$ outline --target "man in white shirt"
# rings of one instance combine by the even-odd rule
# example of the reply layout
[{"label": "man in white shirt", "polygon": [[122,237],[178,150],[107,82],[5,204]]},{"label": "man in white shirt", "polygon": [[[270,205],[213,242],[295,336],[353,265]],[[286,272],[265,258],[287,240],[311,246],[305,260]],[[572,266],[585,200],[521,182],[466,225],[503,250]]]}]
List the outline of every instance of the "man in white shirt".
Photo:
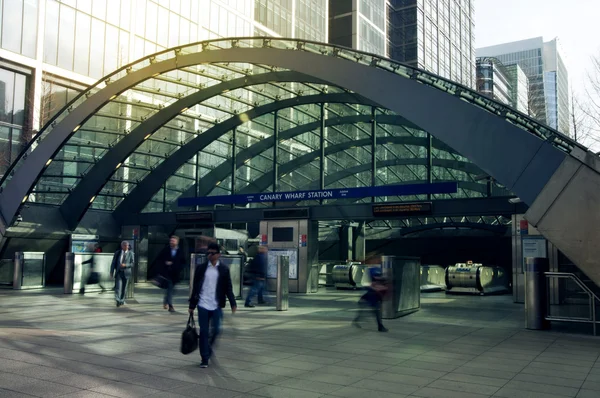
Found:
[{"label": "man in white shirt", "polygon": [[[207,250],[208,262],[197,266],[194,275],[192,294],[190,299],[189,312],[193,313],[196,307],[198,308],[198,321],[200,328],[200,353],[202,358],[201,367],[206,368],[212,352],[211,347],[219,334],[221,328],[222,310],[225,306],[225,297],[229,300],[232,312],[235,313],[237,307],[233,292],[230,272],[228,266],[220,263],[220,247],[215,243],[211,243]],[[212,321],[212,330],[208,330]],[[209,331],[212,335],[209,342]]]}]

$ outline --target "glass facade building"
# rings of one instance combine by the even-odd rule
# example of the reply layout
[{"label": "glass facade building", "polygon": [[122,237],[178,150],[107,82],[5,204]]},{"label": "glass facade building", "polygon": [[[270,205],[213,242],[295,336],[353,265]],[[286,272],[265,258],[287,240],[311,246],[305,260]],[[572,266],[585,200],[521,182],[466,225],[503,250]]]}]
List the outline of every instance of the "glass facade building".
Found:
[{"label": "glass facade building", "polygon": [[386,0],[329,0],[329,42],[335,44],[379,55],[388,56],[387,43],[387,39]]},{"label": "glass facade building", "polygon": [[470,87],[475,87],[475,50],[474,27],[474,0],[388,0],[388,28],[389,54],[390,58],[416,67],[421,68]]},{"label": "glass facade building", "polygon": [[509,81],[508,74],[506,70],[501,63],[493,59],[487,58],[480,58],[476,60],[476,90],[484,95],[508,105],[512,105],[511,92],[511,85]]},{"label": "glass facade building", "polygon": [[482,48],[477,50],[478,57],[494,57],[498,59],[505,65],[518,64],[529,80],[529,91],[528,106],[530,115],[553,128],[567,134],[569,133],[569,102],[568,73],[561,56],[557,38],[548,42],[544,42],[542,37],[530,39]]}]

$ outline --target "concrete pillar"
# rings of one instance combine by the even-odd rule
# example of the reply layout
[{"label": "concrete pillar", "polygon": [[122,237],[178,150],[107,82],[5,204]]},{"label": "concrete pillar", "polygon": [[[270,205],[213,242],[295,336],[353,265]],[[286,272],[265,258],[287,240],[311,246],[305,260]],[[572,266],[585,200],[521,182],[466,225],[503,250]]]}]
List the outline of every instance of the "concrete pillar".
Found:
[{"label": "concrete pillar", "polygon": [[357,261],[365,261],[366,253],[365,222],[360,222],[358,227],[353,227],[353,259]]},{"label": "concrete pillar", "polygon": [[340,260],[343,261],[349,260],[353,260],[353,237],[352,239],[353,234],[352,227],[344,225],[340,229]]}]

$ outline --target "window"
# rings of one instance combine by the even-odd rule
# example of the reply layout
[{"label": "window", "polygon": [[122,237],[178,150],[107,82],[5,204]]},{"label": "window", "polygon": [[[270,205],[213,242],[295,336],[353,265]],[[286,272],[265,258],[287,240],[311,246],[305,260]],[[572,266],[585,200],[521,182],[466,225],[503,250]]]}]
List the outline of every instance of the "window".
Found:
[{"label": "window", "polygon": [[73,68],[75,20],[75,10],[66,6],[61,6],[60,11],[60,15],[58,47],[58,66],[65,69],[72,70]]},{"label": "window", "polygon": [[58,28],[59,4],[50,0],[46,5],[45,35],[44,40],[44,62],[54,65],[56,65],[58,41]]},{"label": "window", "polygon": [[92,26],[90,47],[93,51],[90,51],[90,61],[89,76],[100,79],[103,75],[103,68],[104,62],[102,49],[104,48],[105,38],[105,23],[102,22],[96,19],[92,19]]},{"label": "window", "polygon": [[9,1],[4,1],[3,17],[2,22],[2,48],[15,52],[20,53],[21,49],[22,18],[23,6],[23,0],[11,0]]}]

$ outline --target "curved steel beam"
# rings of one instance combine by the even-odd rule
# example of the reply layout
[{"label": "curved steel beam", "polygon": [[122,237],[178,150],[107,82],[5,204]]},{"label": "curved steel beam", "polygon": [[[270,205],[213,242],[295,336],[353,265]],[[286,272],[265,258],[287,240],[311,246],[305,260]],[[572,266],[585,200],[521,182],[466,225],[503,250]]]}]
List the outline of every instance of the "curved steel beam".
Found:
[{"label": "curved steel beam", "polygon": [[[232,165],[232,161],[228,160],[218,166],[198,181],[198,192],[196,195],[196,185],[194,184],[184,193],[179,197],[200,196],[206,196],[216,187],[218,182],[222,181],[231,174]],[[251,159],[273,146],[275,138],[271,136],[243,150],[236,155],[236,169],[243,166],[247,160]],[[314,130],[320,128],[320,121],[316,121],[298,126],[279,133],[280,140],[286,140]],[[368,122],[372,119],[371,115],[354,115],[327,119],[325,122],[325,127],[329,127],[337,125]],[[412,124],[402,117],[397,115],[377,115],[377,123],[391,125],[407,125],[413,128]],[[422,146],[427,145],[426,138],[402,136],[403,137],[393,137],[402,140],[391,140],[397,143]],[[449,152],[456,153],[453,149],[437,139],[433,139],[433,145],[439,149]],[[367,139],[369,142],[358,144],[354,140],[352,146],[364,146],[371,142]],[[384,141],[392,137],[378,138],[378,142]],[[325,149],[326,153],[332,153],[330,147]],[[308,155],[314,158],[315,152]]]},{"label": "curved steel beam", "polygon": [[[257,48],[241,48],[211,49],[207,47],[205,51],[194,53],[175,52],[175,57],[162,61],[156,61],[138,70],[134,70],[96,92],[62,119],[18,167],[0,195],[0,210],[5,222],[11,223],[49,160],[54,156],[72,134],[97,110],[113,97],[153,75],[200,64],[234,62],[267,65],[294,70],[322,79],[330,84],[358,93],[380,106],[401,115],[408,115],[414,124],[445,142],[479,166],[483,170],[521,198],[526,204],[531,205],[550,178],[567,155],[536,136],[515,126],[500,116],[461,100],[460,95],[453,95],[432,85],[377,67],[377,62],[367,65],[334,56],[302,50],[287,50],[267,47]],[[479,95],[464,87],[465,94],[473,93],[471,97]]]},{"label": "curved steel beam", "polygon": [[90,199],[98,194],[118,167],[129,157],[134,150],[144,142],[148,134],[152,134],[175,117],[180,114],[183,109],[190,108],[197,104],[228,91],[249,86],[268,83],[273,81],[288,82],[324,83],[320,80],[294,71],[283,71],[281,72],[269,72],[256,75],[252,75],[223,82],[198,91],[173,103],[154,114],[126,135],[99,160],[75,187],[60,207],[61,212],[70,230],[74,229],[91,204]]},{"label": "curved steel beam", "polygon": [[321,94],[298,97],[274,102],[254,108],[241,115],[232,117],[207,130],[173,153],[161,163],[133,189],[129,195],[125,197],[113,213],[115,218],[119,219],[122,215],[140,211],[151,199],[169,177],[175,173],[184,163],[224,134],[248,121],[258,117],[278,110],[301,105],[316,103],[344,103],[363,104],[374,106],[376,105],[356,94],[346,93],[337,94]]},{"label": "curved steel beam", "polygon": [[[448,168],[465,171],[474,174],[481,172],[479,168],[472,163],[446,159],[433,159],[433,165]],[[326,176],[325,181],[325,187],[342,179],[358,173],[371,170],[371,163],[365,163]],[[266,173],[239,191],[239,194],[246,194],[262,192],[268,188],[272,183],[272,175]],[[381,160],[376,163],[378,168],[402,165],[427,165],[427,158],[410,158],[408,159],[401,159]],[[300,158],[280,166],[279,175],[287,174],[300,166],[299,162],[294,162]],[[319,181],[314,181],[303,189],[310,190],[319,188]],[[304,163],[308,163],[316,158],[316,150],[310,158],[306,155],[302,156]],[[339,145],[347,145],[345,143]]]}]

